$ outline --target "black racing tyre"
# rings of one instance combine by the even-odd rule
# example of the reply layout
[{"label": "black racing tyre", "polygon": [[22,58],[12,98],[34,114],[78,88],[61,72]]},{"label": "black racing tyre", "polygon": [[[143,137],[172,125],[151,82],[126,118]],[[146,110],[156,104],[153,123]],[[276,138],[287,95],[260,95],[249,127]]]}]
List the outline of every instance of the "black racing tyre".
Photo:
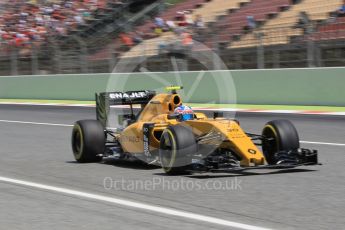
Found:
[{"label": "black racing tyre", "polygon": [[161,165],[166,174],[173,175],[188,174],[187,170],[189,169],[192,162],[192,157],[197,151],[197,145],[195,137],[191,129],[188,127],[180,125],[176,125],[174,126],[170,126],[164,130],[162,135],[160,139],[160,146],[159,153],[160,157]]},{"label": "black racing tyre", "polygon": [[[276,164],[277,162],[275,155],[277,152],[284,151],[296,150],[300,147],[299,136],[297,131],[294,125],[288,120],[274,120],[267,123],[263,129],[262,134],[264,138],[262,143],[262,147],[263,153],[266,159],[267,163],[272,164]],[[270,138],[272,140],[266,140]]]},{"label": "black racing tyre", "polygon": [[106,136],[103,127],[99,121],[95,120],[80,120],[82,121],[77,121],[74,125],[72,133],[72,148],[75,159],[77,162],[82,163],[98,162],[101,161],[102,157],[96,155],[103,154],[105,150],[105,146]]}]

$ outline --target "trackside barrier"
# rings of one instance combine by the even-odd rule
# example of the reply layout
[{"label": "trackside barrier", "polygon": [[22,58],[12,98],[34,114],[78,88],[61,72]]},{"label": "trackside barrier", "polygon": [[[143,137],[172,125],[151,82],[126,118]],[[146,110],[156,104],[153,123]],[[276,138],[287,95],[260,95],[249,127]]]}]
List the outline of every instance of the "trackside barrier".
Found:
[{"label": "trackside barrier", "polygon": [[[5,99],[33,99],[56,100],[93,100],[95,92],[107,91],[107,83],[116,81],[116,83],[111,89],[115,91],[120,90],[162,89],[164,84],[174,85],[179,84],[183,85],[186,93],[193,88],[195,89],[194,93],[189,97],[188,102],[197,103],[226,103],[278,105],[308,105],[331,106],[345,106],[345,68],[314,68],[310,69],[285,69],[263,70],[225,71],[206,72],[202,73],[198,72],[162,73],[147,74],[143,73],[121,74],[55,75],[0,77],[0,98]],[[219,98],[220,91],[234,90],[232,87],[223,84],[222,82],[229,82],[232,76],[234,86],[236,98],[226,100]]]}]

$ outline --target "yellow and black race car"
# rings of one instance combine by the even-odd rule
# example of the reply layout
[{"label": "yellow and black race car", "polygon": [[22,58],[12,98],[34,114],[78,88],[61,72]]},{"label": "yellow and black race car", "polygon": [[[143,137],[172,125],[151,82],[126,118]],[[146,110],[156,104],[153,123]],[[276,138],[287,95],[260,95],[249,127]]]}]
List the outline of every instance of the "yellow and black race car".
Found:
[{"label": "yellow and black race car", "polygon": [[[240,170],[266,168],[291,168],[303,165],[313,165],[318,164],[317,151],[300,148],[299,136],[293,124],[287,120],[276,120],[268,122],[264,127],[261,135],[248,133],[242,130],[237,120],[224,118],[220,112],[214,112],[212,117],[208,117],[203,113],[194,112],[188,107],[183,106],[181,97],[176,91],[182,87],[168,87],[169,93],[157,94],[153,91],[111,92],[96,94],[96,104],[97,120],[82,120],[75,123],[72,133],[72,147],[75,159],[79,162],[97,162],[105,158],[128,159],[138,159],[151,164],[159,164],[167,174],[181,174],[195,172],[230,172]],[[123,128],[108,128],[108,117],[113,106],[128,106],[127,113],[118,115],[117,120],[125,124]]]}]

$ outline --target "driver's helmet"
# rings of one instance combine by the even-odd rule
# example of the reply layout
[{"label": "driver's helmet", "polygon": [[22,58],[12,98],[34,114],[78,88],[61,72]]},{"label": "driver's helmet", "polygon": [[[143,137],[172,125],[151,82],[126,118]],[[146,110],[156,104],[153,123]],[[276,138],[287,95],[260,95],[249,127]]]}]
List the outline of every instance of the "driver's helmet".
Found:
[{"label": "driver's helmet", "polygon": [[183,105],[181,105],[177,107],[176,108],[174,111],[175,114],[181,114],[181,116],[180,120],[183,121],[192,120],[194,117],[194,112],[191,107]]}]

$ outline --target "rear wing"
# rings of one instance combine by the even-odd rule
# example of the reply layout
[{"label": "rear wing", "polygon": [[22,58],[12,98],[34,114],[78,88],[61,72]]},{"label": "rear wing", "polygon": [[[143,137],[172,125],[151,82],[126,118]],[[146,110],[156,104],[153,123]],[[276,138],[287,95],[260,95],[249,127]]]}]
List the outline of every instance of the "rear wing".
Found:
[{"label": "rear wing", "polygon": [[117,92],[104,92],[95,94],[96,108],[96,114],[97,120],[99,120],[105,128],[107,127],[108,115],[110,110],[110,106],[121,105],[130,105],[132,112],[132,105],[136,104],[143,105],[148,104],[151,99],[157,94],[153,91],[149,91],[139,91]]}]

